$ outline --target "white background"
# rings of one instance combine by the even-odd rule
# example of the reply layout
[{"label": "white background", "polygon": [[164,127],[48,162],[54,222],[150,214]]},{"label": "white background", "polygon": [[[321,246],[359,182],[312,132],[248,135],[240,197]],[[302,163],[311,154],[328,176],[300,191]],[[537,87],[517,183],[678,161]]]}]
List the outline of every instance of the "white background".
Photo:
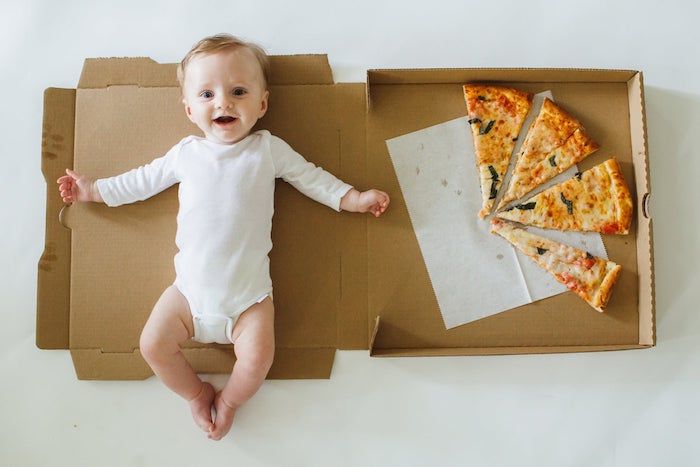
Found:
[{"label": "white background", "polygon": [[[87,2],[42,2],[0,2],[0,60],[3,109],[0,113],[3,213],[0,279],[2,321],[0,332],[0,465],[7,466],[309,465],[416,465],[659,466],[698,465],[700,402],[700,312],[698,230],[700,158],[697,151],[700,120],[699,8],[695,2],[532,1],[426,2],[345,1],[337,5],[332,2],[274,1],[177,2],[119,1],[110,6]],[[154,378],[139,382],[78,382],[67,351],[39,351],[34,344],[37,265],[44,243],[45,184],[40,169],[42,94],[45,87],[75,87],[85,56],[150,56],[160,62],[176,62],[199,38],[223,30],[260,42],[271,54],[328,53],[336,81],[363,82],[367,68],[532,66],[536,67],[599,67],[641,69],[645,77],[652,180],[656,270],[658,346],[650,350],[567,355],[443,358],[370,359],[365,352],[338,352],[330,381],[267,381],[257,395],[237,413],[232,433],[220,443],[207,440],[192,423],[186,404]],[[211,378],[219,386],[225,376]]]}]

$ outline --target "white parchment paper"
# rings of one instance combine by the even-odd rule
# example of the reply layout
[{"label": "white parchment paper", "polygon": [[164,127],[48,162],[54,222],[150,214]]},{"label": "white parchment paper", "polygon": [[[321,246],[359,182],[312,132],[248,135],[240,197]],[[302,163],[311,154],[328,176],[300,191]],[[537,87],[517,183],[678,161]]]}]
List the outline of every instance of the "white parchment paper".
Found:
[{"label": "white parchment paper", "polygon": [[[448,329],[566,291],[565,287],[503,239],[490,233],[490,218],[480,220],[477,215],[481,207],[481,197],[471,132],[466,116],[389,140],[386,142],[441,312],[444,323]],[[594,233],[575,233],[527,228],[532,232],[588,251],[595,255],[607,258],[600,234]],[[551,93],[542,93],[535,96],[532,109],[524,124],[515,149],[516,154],[531,123],[538,113],[545,96],[551,97]],[[578,169],[574,166],[540,188],[537,192],[572,177]],[[502,186],[507,187],[508,174]],[[506,190],[501,188],[499,196]]]}]

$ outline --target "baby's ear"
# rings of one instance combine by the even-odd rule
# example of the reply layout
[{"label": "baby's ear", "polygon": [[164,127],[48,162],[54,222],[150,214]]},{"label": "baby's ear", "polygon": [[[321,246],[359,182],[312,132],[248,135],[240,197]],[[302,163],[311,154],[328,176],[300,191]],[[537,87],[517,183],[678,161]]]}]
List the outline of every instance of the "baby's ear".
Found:
[{"label": "baby's ear", "polygon": [[267,89],[264,93],[261,104],[261,110],[258,118],[262,118],[265,114],[268,108],[268,104],[269,92]]},{"label": "baby's ear", "polygon": [[190,119],[194,124],[194,120],[192,120],[191,108],[187,105],[186,101],[183,98],[183,101],[185,112],[189,120]]}]

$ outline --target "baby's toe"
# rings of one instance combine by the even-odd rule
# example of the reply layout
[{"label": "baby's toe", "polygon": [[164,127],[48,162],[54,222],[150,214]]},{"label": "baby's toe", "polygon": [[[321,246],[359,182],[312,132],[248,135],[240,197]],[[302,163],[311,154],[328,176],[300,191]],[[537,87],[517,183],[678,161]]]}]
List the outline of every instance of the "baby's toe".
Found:
[{"label": "baby's toe", "polygon": [[[219,440],[224,436],[223,427],[219,424],[215,424],[209,432],[208,431],[207,437],[212,440],[218,441]],[[218,419],[217,421],[221,423]]]},{"label": "baby's toe", "polygon": [[216,417],[214,423],[214,429],[208,434],[208,438],[217,441],[222,439],[230,430],[233,420],[235,411],[224,402],[221,397],[221,393],[216,395],[214,403],[216,411]]},{"label": "baby's toe", "polygon": [[214,426],[211,416],[211,410],[213,403],[215,392],[214,388],[208,383],[204,383],[201,393],[194,400],[190,401],[191,411],[196,424],[205,432],[210,432]]}]

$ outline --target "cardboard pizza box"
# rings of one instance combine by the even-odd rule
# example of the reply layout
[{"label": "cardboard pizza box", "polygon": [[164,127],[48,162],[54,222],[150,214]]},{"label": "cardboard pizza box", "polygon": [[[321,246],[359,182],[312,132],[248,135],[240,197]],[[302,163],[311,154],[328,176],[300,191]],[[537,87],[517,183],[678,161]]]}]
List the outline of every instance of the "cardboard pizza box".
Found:
[{"label": "cardboard pizza box", "polygon": [[[271,262],[276,318],[276,356],[269,378],[329,378],[336,349],[367,349],[375,356],[472,355],[591,351],[644,348],[655,345],[652,227],[648,210],[649,184],[642,72],[622,70],[520,69],[369,70],[367,83],[335,83],[325,55],[272,56],[270,109],[259,125],[284,139],[305,157],[359,188],[377,187],[390,193],[393,205],[381,219],[354,213],[337,213],[307,198],[281,180],[276,185]],[[533,92],[552,90],[559,104],[574,111],[602,148],[579,165],[584,170],[615,154],[632,189],[637,207],[630,236],[603,236],[609,256],[624,267],[606,314],[598,314],[574,294],[566,293],[446,331],[384,140],[466,115],[461,84],[474,81],[502,83]],[[174,64],[159,64],[147,58],[86,59],[77,88],[45,90],[41,164],[47,187],[45,250],[38,264],[37,346],[44,349],[69,349],[79,379],[144,379],[152,374],[138,350],[139,334],[158,296],[174,279],[177,185],[143,202],[115,208],[89,202],[64,207],[54,184],[67,166],[94,177],[111,176],[151,161],[187,135],[200,132],[184,115]],[[234,361],[233,346],[188,342],[182,351],[198,372],[230,372]]]}]

